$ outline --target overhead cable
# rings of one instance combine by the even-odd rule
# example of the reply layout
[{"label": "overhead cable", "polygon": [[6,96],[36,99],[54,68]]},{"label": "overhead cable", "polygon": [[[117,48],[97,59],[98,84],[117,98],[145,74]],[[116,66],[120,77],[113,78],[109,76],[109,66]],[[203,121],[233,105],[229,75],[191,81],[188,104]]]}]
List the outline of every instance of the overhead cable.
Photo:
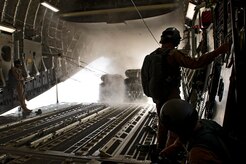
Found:
[{"label": "overhead cable", "polygon": [[135,3],[134,0],[131,0],[131,1],[137,12],[139,16],[148,30],[155,41],[158,45],[159,47],[159,42],[158,42],[152,32],[143,18]]}]

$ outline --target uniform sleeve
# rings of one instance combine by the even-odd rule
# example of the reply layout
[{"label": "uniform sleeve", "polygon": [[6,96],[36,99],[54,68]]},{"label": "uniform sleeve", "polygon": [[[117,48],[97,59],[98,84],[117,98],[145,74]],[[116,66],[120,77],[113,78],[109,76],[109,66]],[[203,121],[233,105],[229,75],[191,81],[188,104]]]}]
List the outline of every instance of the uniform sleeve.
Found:
[{"label": "uniform sleeve", "polygon": [[219,48],[215,50],[202,55],[202,56],[195,58],[193,58],[185,54],[178,50],[172,50],[170,54],[172,62],[170,63],[175,63],[180,66],[183,67],[193,69],[201,68],[209,64],[218,56],[223,53],[223,50],[220,48]]},{"label": "uniform sleeve", "polygon": [[11,71],[16,80],[21,81],[25,80],[24,79],[21,73],[17,68],[13,67],[12,66]]},{"label": "uniform sleeve", "polygon": [[188,158],[188,163],[191,164],[222,164],[222,161],[220,160],[219,159],[214,153],[204,148],[200,147],[193,147],[189,153]]}]

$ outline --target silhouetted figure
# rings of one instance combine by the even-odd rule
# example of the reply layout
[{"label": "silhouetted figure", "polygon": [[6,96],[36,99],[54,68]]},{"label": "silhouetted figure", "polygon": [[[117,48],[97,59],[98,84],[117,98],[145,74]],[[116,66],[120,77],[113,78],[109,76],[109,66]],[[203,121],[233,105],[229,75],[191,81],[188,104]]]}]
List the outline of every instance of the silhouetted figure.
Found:
[{"label": "silhouetted figure", "polygon": [[[231,46],[229,43],[222,44],[222,45],[213,51],[205,53],[199,57],[193,58],[187,54],[177,49],[181,39],[180,32],[174,27],[169,27],[162,32],[160,43],[162,44],[160,48],[158,48],[150,54],[145,57],[143,63],[141,70],[141,77],[143,89],[145,94],[149,97],[151,97],[156,106],[158,117],[163,104],[168,100],[175,98],[180,98],[181,72],[181,67],[193,69],[202,68],[210,63],[217,57],[221,54],[224,54],[230,50]],[[175,134],[170,133],[168,137],[168,131],[160,122],[158,125],[158,131],[157,140],[159,148],[162,149],[167,145],[171,144],[175,139]]]},{"label": "silhouetted figure", "polygon": [[191,104],[184,100],[178,99],[171,99],[166,102],[162,107],[160,113],[160,122],[169,130],[175,133],[178,137],[176,141],[171,145],[162,150],[159,154],[161,158],[159,163],[165,163],[160,161],[165,161],[166,163],[177,160],[179,152],[182,150],[187,154],[184,156],[185,163],[194,164],[224,164],[241,163],[244,159],[244,153],[245,146],[234,137],[215,121],[207,119],[198,119],[198,113]]},{"label": "silhouetted figure", "polygon": [[27,114],[31,113],[32,110],[28,109],[25,100],[26,102],[25,91],[25,79],[23,75],[22,68],[22,64],[20,59],[14,61],[14,65],[9,71],[9,84],[12,89],[16,89],[18,95],[18,99],[20,103],[20,106],[22,110],[23,114]]}]

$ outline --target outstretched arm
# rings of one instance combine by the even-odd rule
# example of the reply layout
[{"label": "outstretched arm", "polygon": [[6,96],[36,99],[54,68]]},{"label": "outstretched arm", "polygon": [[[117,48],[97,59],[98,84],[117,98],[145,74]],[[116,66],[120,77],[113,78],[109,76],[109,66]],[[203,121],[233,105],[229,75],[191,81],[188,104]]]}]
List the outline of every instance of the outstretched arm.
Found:
[{"label": "outstretched arm", "polygon": [[177,64],[181,66],[186,68],[195,69],[203,67],[211,63],[215,58],[228,52],[229,52],[231,45],[230,43],[225,43],[213,51],[209,52],[206,53],[197,58],[193,58],[177,50],[172,51],[171,56],[171,60],[175,61],[176,63]]}]

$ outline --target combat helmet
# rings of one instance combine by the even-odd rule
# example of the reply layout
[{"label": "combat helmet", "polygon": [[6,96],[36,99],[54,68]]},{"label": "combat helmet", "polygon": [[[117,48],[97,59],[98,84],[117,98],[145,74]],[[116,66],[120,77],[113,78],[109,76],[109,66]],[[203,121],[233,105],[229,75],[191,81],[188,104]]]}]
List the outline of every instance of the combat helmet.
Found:
[{"label": "combat helmet", "polygon": [[195,127],[198,120],[198,115],[197,111],[193,108],[191,104],[184,100],[180,99],[172,99],[168,101],[162,106],[160,113],[160,119],[161,123],[171,131],[172,131],[181,137],[188,138],[191,133]]},{"label": "combat helmet", "polygon": [[162,32],[161,39],[159,43],[163,44],[166,43],[170,42],[174,44],[175,47],[179,45],[181,39],[180,32],[174,27],[170,27],[168,28]]}]

